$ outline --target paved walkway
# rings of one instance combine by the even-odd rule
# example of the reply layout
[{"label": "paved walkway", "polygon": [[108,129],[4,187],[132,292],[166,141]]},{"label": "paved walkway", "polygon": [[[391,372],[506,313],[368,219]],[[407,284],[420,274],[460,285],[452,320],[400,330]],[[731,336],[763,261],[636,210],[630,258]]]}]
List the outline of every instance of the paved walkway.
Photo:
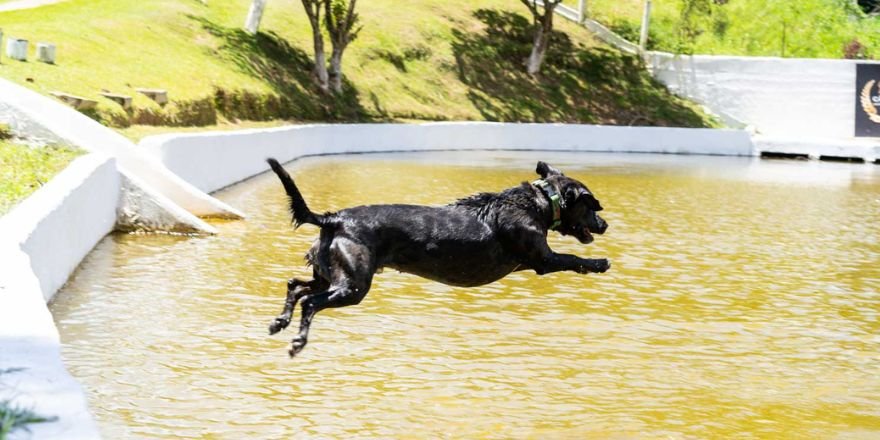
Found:
[{"label": "paved walkway", "polygon": [[18,0],[0,4],[0,12],[35,8],[42,6],[61,2],[66,0]]}]

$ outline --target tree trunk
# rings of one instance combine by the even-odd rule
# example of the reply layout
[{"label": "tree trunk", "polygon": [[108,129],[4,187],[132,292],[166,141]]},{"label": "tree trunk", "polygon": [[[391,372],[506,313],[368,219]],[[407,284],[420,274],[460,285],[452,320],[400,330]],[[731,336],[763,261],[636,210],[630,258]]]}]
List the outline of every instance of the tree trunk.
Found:
[{"label": "tree trunk", "polygon": [[535,27],[535,33],[532,51],[527,61],[527,72],[534,77],[539,73],[549,45],[553,29],[553,18],[554,10],[562,0],[543,0],[543,11],[540,10],[536,0],[520,0],[529,9],[532,14]]},{"label": "tree trunk", "polygon": [[332,47],[330,63],[330,79],[333,92],[337,94],[341,94],[343,77],[342,68],[342,60],[343,54],[349,43],[356,39],[361,27],[354,28],[359,19],[355,9],[357,0],[350,0],[338,3],[328,0],[325,4],[325,22]]},{"label": "tree trunk", "polygon": [[312,30],[313,36],[314,58],[315,65],[313,73],[318,86],[322,92],[329,93],[329,78],[324,47],[324,43],[320,21],[321,10],[324,2],[330,0],[301,0],[309,20]]},{"label": "tree trunk", "polygon": [[530,75],[535,76],[539,73],[548,47],[549,37],[549,33],[545,32],[544,28],[542,26],[536,30],[533,47],[527,63],[527,71]]},{"label": "tree trunk", "polygon": [[315,67],[314,72],[315,78],[321,91],[328,94],[330,90],[329,85],[329,76],[327,68],[326,55],[324,49],[324,45],[323,38],[319,30],[314,36],[315,60]]},{"label": "tree trunk", "polygon": [[343,77],[342,70],[342,59],[343,51],[334,49],[331,55],[330,62],[330,69],[329,74],[331,83],[330,84],[333,92],[338,94],[342,92],[342,81]]},{"label": "tree trunk", "polygon": [[245,22],[245,31],[251,34],[256,34],[258,30],[267,0],[253,0],[249,10],[249,12]]}]

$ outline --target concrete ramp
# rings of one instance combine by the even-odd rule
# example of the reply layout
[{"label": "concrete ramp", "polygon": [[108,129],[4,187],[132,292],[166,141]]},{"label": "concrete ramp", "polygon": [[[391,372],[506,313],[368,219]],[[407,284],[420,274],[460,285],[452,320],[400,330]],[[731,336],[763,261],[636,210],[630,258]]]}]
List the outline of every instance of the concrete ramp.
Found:
[{"label": "concrete ramp", "polygon": [[[17,115],[10,123],[22,125],[26,119],[28,127],[20,127],[30,131],[37,127],[36,131],[43,133],[48,132],[68,144],[116,158],[122,174],[132,177],[132,181],[148,186],[144,192],[163,196],[155,199],[161,204],[170,203],[177,206],[166,206],[168,212],[179,212],[181,208],[194,216],[233,219],[240,219],[244,217],[241,212],[201,191],[179,177],[150,155],[138,149],[136,145],[123,136],[97,122],[85,115],[55,100],[0,78],[0,103]],[[191,225],[198,230],[204,225]]]}]

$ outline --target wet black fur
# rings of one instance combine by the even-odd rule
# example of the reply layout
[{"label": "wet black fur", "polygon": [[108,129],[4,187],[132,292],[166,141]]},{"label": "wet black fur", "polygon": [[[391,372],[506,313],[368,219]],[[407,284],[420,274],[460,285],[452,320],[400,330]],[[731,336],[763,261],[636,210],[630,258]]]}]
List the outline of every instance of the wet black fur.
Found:
[{"label": "wet black fur", "polygon": [[[499,280],[513,271],[533,270],[539,275],[560,271],[573,271],[579,273],[604,272],[611,267],[607,259],[588,259],[553,252],[545,240],[552,224],[552,208],[548,195],[535,186],[527,183],[496,193],[482,193],[461,199],[447,206],[434,207],[413,205],[379,205],[359,206],[321,215],[311,212],[291,177],[275,159],[267,160],[281,181],[290,200],[290,209],[295,225],[312,224],[320,227],[320,235],[305,256],[313,268],[313,280],[290,279],[284,310],[270,325],[270,334],[274,334],[289,326],[295,305],[301,300],[302,314],[299,333],[292,341],[289,354],[294,357],[306,344],[311,320],[319,310],[358,304],[366,295],[376,272],[387,267],[455,286],[479,286]],[[573,235],[585,245],[593,241],[592,233],[603,234],[608,226],[597,213],[603,208],[586,186],[543,162],[538,162],[536,172],[560,194],[563,200],[560,225],[556,230],[564,235]]]}]

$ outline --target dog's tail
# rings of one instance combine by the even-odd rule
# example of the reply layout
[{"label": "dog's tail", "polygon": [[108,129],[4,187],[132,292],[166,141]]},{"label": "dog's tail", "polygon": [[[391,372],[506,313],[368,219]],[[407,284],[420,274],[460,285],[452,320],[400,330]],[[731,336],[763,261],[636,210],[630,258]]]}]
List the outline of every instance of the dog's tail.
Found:
[{"label": "dog's tail", "polygon": [[308,207],[292,178],[276,159],[268,157],[267,161],[272,169],[281,181],[290,201],[290,211],[296,228],[303,224],[311,224],[319,226],[323,226],[324,222],[324,216],[314,214]]}]

